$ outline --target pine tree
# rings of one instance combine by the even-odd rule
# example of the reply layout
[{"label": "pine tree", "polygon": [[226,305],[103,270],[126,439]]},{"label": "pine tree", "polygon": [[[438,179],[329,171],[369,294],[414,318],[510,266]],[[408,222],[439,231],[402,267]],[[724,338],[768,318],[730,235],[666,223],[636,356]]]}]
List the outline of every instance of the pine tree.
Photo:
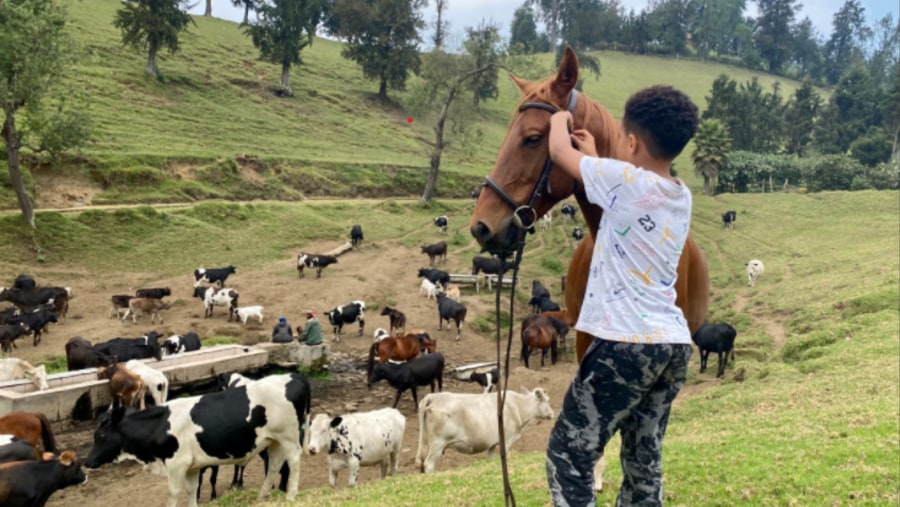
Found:
[{"label": "pine tree", "polygon": [[187,7],[186,0],[127,0],[116,13],[113,25],[121,30],[123,44],[131,47],[137,51],[148,51],[147,73],[155,78],[159,77],[156,60],[159,50],[168,49],[171,55],[179,50],[179,35],[186,30],[189,24],[194,24],[193,19],[186,13]]}]

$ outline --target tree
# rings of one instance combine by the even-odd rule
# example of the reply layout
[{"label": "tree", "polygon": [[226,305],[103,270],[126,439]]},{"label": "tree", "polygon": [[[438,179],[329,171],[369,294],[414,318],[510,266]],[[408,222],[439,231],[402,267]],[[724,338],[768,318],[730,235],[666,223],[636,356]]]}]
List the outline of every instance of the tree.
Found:
[{"label": "tree", "polygon": [[[0,106],[3,112],[3,122],[0,130],[8,165],[10,184],[15,193],[22,214],[31,226],[35,226],[33,204],[25,188],[19,160],[20,150],[27,147],[27,138],[32,135],[40,144],[34,151],[48,150],[48,142],[58,150],[78,145],[86,138],[85,123],[67,112],[64,103],[56,108],[57,113],[47,114],[44,110],[49,94],[70,61],[73,44],[66,32],[66,13],[60,5],[50,0],[0,0]],[[29,115],[25,128],[20,128],[17,121],[24,109]]]},{"label": "tree", "polygon": [[643,10],[637,15],[632,9],[627,16],[623,18],[623,23],[621,39],[625,50],[631,52],[639,54],[645,54],[648,50],[648,44],[651,38],[650,29],[647,19],[647,13]]},{"label": "tree", "polygon": [[756,21],[756,30],[754,34],[754,41],[759,54],[767,64],[769,72],[779,73],[791,55],[791,27],[794,21],[795,14],[800,8],[796,0],[757,0],[760,14]]},{"label": "tree", "polygon": [[493,69],[493,72],[486,71],[478,73],[468,80],[468,87],[473,93],[473,106],[477,109],[481,100],[496,99],[499,94],[497,64],[501,55],[499,26],[493,23],[487,23],[483,22],[476,28],[467,27],[467,38],[463,45],[467,52],[472,58],[474,68],[486,68]]},{"label": "tree", "polygon": [[864,9],[858,0],[847,0],[833,17],[833,28],[831,36],[825,45],[824,50],[826,64],[825,75],[830,85],[838,82],[843,74],[855,63],[861,63],[864,59],[862,47],[869,34],[868,30],[865,25],[865,14]]},{"label": "tree", "polygon": [[234,6],[239,8],[242,7],[244,8],[244,14],[243,18],[242,25],[246,25],[249,24],[249,14],[250,10],[255,9],[255,0],[230,0]]},{"label": "tree", "polygon": [[898,62],[900,58],[900,20],[894,24],[892,13],[888,13],[876,23],[873,33],[873,50],[868,60],[867,65],[874,86],[885,90],[890,86],[892,79],[896,74]]},{"label": "tree", "polygon": [[815,120],[822,105],[822,99],[814,89],[809,79],[806,79],[795,92],[788,104],[785,119],[785,149],[787,153],[801,156],[805,155],[812,141],[812,135]]},{"label": "tree", "polygon": [[818,40],[818,35],[810,19],[806,17],[799,23],[792,27],[792,43],[791,61],[796,67],[800,76],[808,76],[814,79],[818,79],[822,73],[822,62],[821,49]]},{"label": "tree", "polygon": [[691,30],[692,39],[699,55],[703,58],[712,52],[720,54],[726,54],[730,52],[733,34],[736,27],[742,20],[741,16],[746,6],[746,0],[697,0],[694,4],[696,13]]},{"label": "tree", "polygon": [[581,52],[598,48],[611,46],[619,37],[622,14],[616,2],[605,2],[601,0],[566,0],[559,3],[560,13],[560,37],[565,44]]},{"label": "tree", "polygon": [[545,25],[550,44],[549,51],[556,52],[559,45],[559,31],[561,20],[561,3],[566,0],[527,0],[529,5],[533,5],[539,9],[540,15]]},{"label": "tree", "polygon": [[847,152],[852,142],[869,130],[869,126],[877,126],[877,95],[871,84],[869,74],[862,65],[854,65],[842,76],[831,96],[820,121],[816,123],[815,137],[816,145],[823,154],[842,154]]},{"label": "tree", "polygon": [[420,41],[418,32],[425,24],[416,11],[425,4],[425,0],[380,0],[376,2],[362,2],[355,0],[334,0],[331,17],[325,24],[329,32],[346,40],[341,56],[359,63],[366,78],[379,80],[379,98],[386,101],[388,88],[403,91],[410,72],[418,73],[421,63],[417,47]]},{"label": "tree", "polygon": [[206,0],[205,5],[206,3],[204,14],[205,17],[211,17],[212,15],[212,0]]},{"label": "tree", "polygon": [[148,51],[147,73],[155,78],[159,77],[156,61],[158,52],[162,49],[168,49],[171,55],[179,50],[179,36],[181,32],[186,31],[189,24],[194,24],[193,20],[185,11],[187,7],[186,0],[126,0],[116,13],[113,25],[121,30],[123,45],[129,46],[139,52]]},{"label": "tree", "polygon": [[694,164],[695,174],[704,177],[704,194],[712,196],[715,192],[719,172],[727,160],[731,147],[731,141],[726,128],[722,123],[714,119],[702,121],[694,140],[695,148],[692,154],[692,159]]},{"label": "tree", "polygon": [[302,65],[301,51],[312,43],[317,25],[324,14],[325,4],[322,0],[269,0],[258,5],[258,21],[246,26],[245,33],[251,37],[254,45],[260,52],[261,58],[272,63],[281,64],[281,92],[287,96],[292,96],[293,92],[290,81],[290,72],[292,65]]},{"label": "tree", "polygon": [[690,0],[654,0],[651,4],[651,8],[647,18],[653,38],[657,43],[656,51],[664,54],[687,55],[687,47],[688,29],[692,22],[690,4]]},{"label": "tree", "polygon": [[509,44],[511,53],[516,54],[531,54],[541,51],[539,47],[540,43],[536,25],[534,12],[528,3],[524,4],[515,11],[511,27],[511,31]]},{"label": "tree", "polygon": [[437,14],[436,20],[434,24],[435,31],[432,39],[434,44],[434,47],[439,49],[443,47],[446,34],[449,28],[448,22],[444,18],[448,4],[448,0],[435,0],[435,6]]}]

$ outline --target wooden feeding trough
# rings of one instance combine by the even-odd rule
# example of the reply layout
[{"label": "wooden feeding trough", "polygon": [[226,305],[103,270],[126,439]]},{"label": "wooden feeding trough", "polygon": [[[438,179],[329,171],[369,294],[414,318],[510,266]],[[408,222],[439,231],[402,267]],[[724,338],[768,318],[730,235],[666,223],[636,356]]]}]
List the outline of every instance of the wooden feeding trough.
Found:
[{"label": "wooden feeding trough", "polygon": [[[111,403],[107,380],[97,380],[96,367],[48,375],[49,388],[40,392],[31,381],[23,380],[0,382],[0,415],[15,411],[41,412],[52,422],[68,424],[76,420],[90,419]],[[221,373],[259,369],[268,363],[269,353],[259,348],[236,345],[222,345],[165,357],[160,362],[150,358],[144,362],[164,373],[169,381],[171,387],[206,381]]]}]

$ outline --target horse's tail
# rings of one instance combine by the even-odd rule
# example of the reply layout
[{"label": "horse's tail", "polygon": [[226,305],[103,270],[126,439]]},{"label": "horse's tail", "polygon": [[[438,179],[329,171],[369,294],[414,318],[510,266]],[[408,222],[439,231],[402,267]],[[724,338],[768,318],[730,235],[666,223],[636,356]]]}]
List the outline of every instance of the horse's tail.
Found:
[{"label": "horse's tail", "polygon": [[367,365],[367,382],[371,386],[371,381],[373,374],[374,369],[375,355],[379,345],[380,341],[379,342],[375,342],[371,345]]},{"label": "horse's tail", "polygon": [[43,447],[46,452],[51,452],[55,454],[60,454],[52,431],[51,424],[44,414],[35,412],[34,415],[41,421],[41,430]]},{"label": "horse's tail", "polygon": [[551,364],[555,364],[557,362],[558,354],[558,347],[559,335],[555,333],[551,342],[550,346],[551,358]]},{"label": "horse's tail", "polygon": [[528,364],[529,348],[528,344],[529,338],[529,333],[527,333],[527,329],[523,330],[521,335],[522,339],[522,347],[520,356],[522,361],[525,363],[526,368],[528,368]]}]

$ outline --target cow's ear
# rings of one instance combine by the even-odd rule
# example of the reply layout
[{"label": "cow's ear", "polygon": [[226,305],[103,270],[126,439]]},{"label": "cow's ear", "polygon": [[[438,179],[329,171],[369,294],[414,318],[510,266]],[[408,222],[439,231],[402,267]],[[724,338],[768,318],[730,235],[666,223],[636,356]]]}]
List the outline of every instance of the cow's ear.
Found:
[{"label": "cow's ear", "polygon": [[336,416],[338,417],[333,418],[330,424],[331,427],[334,428],[341,424],[342,420],[341,416]]},{"label": "cow's ear", "polygon": [[64,451],[60,456],[59,460],[61,464],[67,467],[74,463],[77,457],[74,451],[68,450],[70,451]]}]

